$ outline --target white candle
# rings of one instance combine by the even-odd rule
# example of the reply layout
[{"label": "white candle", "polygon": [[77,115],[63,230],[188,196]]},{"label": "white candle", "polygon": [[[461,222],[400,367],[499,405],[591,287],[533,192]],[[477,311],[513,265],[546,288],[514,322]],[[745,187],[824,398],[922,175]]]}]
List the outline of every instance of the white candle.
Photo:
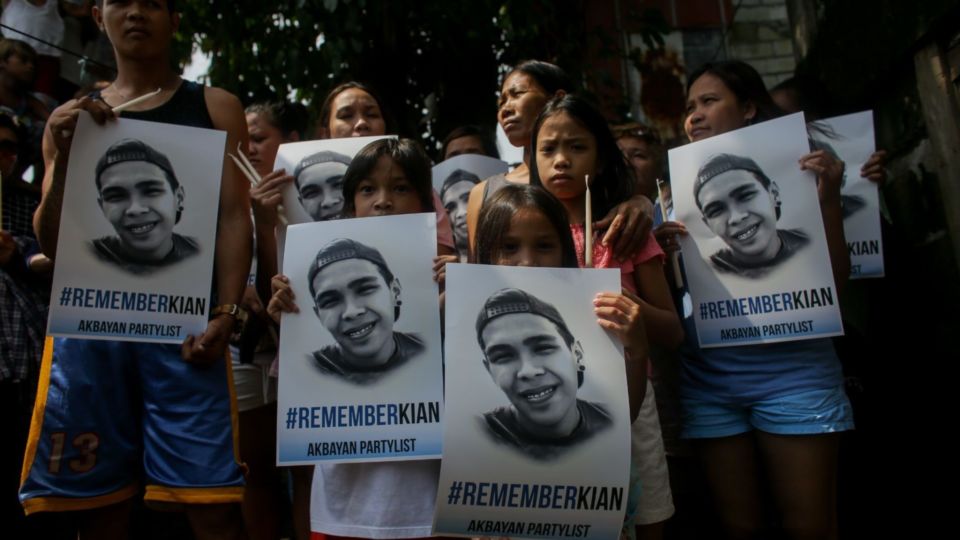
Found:
[{"label": "white candle", "polygon": [[127,109],[137,105],[157,95],[161,92],[161,88],[157,88],[156,90],[148,93],[117,106],[112,108],[113,112],[117,115]]},{"label": "white candle", "polygon": [[237,153],[239,157],[243,164],[249,172],[253,179],[255,180],[254,185],[258,185],[261,180],[261,177],[246,156],[242,148],[242,144],[238,143],[237,149]]},{"label": "white candle", "polygon": [[585,232],[584,236],[585,240],[585,267],[591,268],[593,264],[592,250],[593,246],[592,208],[591,194],[589,184],[589,175],[585,175],[586,190],[585,195]]}]

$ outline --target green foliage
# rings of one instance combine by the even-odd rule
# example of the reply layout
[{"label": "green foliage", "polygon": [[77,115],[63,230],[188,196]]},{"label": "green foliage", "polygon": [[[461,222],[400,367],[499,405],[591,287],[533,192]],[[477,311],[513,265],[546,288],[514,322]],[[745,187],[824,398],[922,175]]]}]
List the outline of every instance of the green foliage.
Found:
[{"label": "green foliage", "polygon": [[[294,95],[316,114],[326,93],[335,85],[346,80],[361,80],[377,88],[397,119],[402,135],[421,137],[430,149],[452,128],[467,123],[494,125],[501,67],[531,57],[559,63],[590,90],[612,77],[588,60],[587,46],[596,49],[599,38],[617,39],[585,26],[585,11],[591,7],[585,0],[472,0],[468,2],[355,0],[274,0],[270,2],[243,0],[183,0],[180,7],[183,17],[177,49],[183,59],[188,58],[190,44],[211,55],[210,83],[236,93],[245,103]],[[623,54],[614,47],[603,47],[599,54],[610,57]],[[660,29],[651,29],[643,39],[657,44]]]}]

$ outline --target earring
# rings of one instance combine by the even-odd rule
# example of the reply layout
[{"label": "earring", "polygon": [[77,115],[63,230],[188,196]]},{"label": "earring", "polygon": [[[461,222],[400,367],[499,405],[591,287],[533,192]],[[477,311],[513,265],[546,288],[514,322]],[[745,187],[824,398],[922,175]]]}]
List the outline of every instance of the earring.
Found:
[{"label": "earring", "polygon": [[396,306],[400,306],[402,305],[402,301],[398,299],[396,302]]}]

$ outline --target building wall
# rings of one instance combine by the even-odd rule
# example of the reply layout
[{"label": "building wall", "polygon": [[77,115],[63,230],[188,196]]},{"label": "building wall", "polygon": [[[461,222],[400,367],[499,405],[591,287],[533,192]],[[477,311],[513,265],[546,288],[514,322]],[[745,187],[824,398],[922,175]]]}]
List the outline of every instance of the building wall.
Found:
[{"label": "building wall", "polygon": [[769,88],[787,78],[791,77],[796,66],[794,48],[785,0],[741,0],[733,16],[733,22],[727,33],[728,57],[746,61],[758,70]]}]

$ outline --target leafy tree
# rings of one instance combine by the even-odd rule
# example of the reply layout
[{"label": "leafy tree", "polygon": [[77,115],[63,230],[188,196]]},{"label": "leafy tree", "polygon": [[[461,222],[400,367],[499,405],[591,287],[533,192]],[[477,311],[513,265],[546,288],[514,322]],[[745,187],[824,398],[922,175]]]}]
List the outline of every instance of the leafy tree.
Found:
[{"label": "leafy tree", "polygon": [[[587,91],[595,91],[611,81],[612,75],[591,61],[598,57],[614,58],[625,53],[615,48],[616,38],[583,23],[591,3],[584,0],[472,0],[468,2],[354,0],[275,0],[270,2],[243,0],[181,0],[179,9],[184,13],[177,49],[183,59],[195,45],[212,57],[210,81],[239,95],[246,102],[291,96],[306,103],[315,116],[328,90],[347,79],[365,81],[377,89],[398,121],[401,135],[421,137],[430,149],[452,128],[467,123],[493,126],[496,116],[496,98],[503,67],[529,57],[557,62],[584,83]],[[662,19],[651,19],[646,11],[640,25],[649,44],[656,44],[663,30]]]}]

